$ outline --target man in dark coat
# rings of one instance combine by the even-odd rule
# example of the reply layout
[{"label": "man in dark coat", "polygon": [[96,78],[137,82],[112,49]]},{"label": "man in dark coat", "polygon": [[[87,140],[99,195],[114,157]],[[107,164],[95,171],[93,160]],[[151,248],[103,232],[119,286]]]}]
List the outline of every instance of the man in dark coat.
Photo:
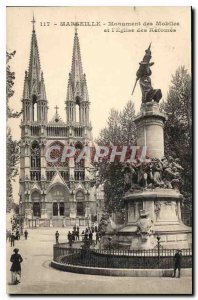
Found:
[{"label": "man in dark coat", "polygon": [[20,234],[18,228],[16,231],[16,239],[19,240],[20,240]]},{"label": "man in dark coat", "polygon": [[178,268],[178,278],[180,278],[181,267],[182,251],[178,249],[177,249],[176,253],[174,257],[174,273],[173,277],[176,277],[176,271]]},{"label": "man in dark coat", "polygon": [[72,242],[75,242],[75,231],[72,231],[72,235],[71,233],[72,237]]},{"label": "man in dark coat", "polygon": [[[23,260],[20,254],[18,254],[19,250],[19,249],[16,248],[12,251],[15,253],[11,255],[10,262],[12,262],[12,265],[10,270],[12,275],[12,282],[13,284],[17,284],[20,283],[21,273],[21,263]],[[18,280],[17,275],[19,275],[19,279]]]},{"label": "man in dark coat", "polygon": [[14,248],[15,236],[13,232],[12,232],[10,237],[11,247],[13,246]]},{"label": "man in dark coat", "polygon": [[96,244],[99,242],[100,238],[99,232],[97,230],[96,235]]},{"label": "man in dark coat", "polygon": [[60,243],[59,242],[59,234],[58,229],[55,234],[56,244]]},{"label": "man in dark coat", "polygon": [[72,235],[70,231],[68,233],[68,239],[70,247],[72,246]]},{"label": "man in dark coat", "polygon": [[93,234],[91,230],[89,233],[89,239],[91,245],[92,243]]},{"label": "man in dark coat", "polygon": [[26,229],[24,233],[25,239],[26,241],[28,236],[28,231]]}]

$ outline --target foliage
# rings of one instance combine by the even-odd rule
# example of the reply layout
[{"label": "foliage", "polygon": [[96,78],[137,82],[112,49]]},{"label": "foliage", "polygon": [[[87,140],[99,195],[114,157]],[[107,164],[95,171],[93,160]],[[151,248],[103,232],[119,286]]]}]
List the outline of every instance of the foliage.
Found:
[{"label": "foliage", "polygon": [[121,127],[121,141],[123,145],[135,145],[136,139],[136,129],[134,121],[135,116],[135,112],[134,105],[132,102],[133,101],[128,101],[126,105],[121,113],[120,119]]},{"label": "foliage", "polygon": [[[17,141],[13,139],[11,131],[9,127],[7,127],[6,139],[7,153],[6,163],[7,177],[6,198],[7,199],[6,206],[6,211],[8,212],[11,210],[13,201],[13,193],[12,182],[16,179],[14,179],[18,173],[17,166],[17,165],[19,161],[19,146]],[[14,89],[13,89],[15,77],[15,72],[11,71],[10,62],[10,61],[14,56],[16,52],[17,51],[12,51],[14,52],[6,52],[6,64],[7,62],[6,69],[6,92],[7,114],[7,118],[17,118],[20,116],[22,112],[17,112],[10,108],[9,100],[13,97],[14,93]]]},{"label": "foliage", "polygon": [[[114,145],[118,146],[125,145],[134,145],[136,137],[136,130],[134,122],[135,112],[133,102],[129,101],[121,112],[114,109],[111,109],[107,123],[107,126],[101,130],[100,135],[96,142],[101,145]],[[98,164],[99,171],[99,175],[100,181],[104,183],[105,201],[105,207],[108,213],[117,212],[122,212],[124,216],[123,203],[122,199],[125,192],[124,177],[122,172],[123,164],[118,161],[113,162],[109,163],[104,159]]]},{"label": "foliage", "polygon": [[132,101],[128,101],[126,105],[123,110],[124,111],[119,112],[113,108],[110,111],[109,116],[107,122],[107,126],[100,131],[99,137],[96,141],[97,143],[102,145],[106,145],[110,143],[114,145],[133,145],[135,144],[136,136],[136,132],[134,120],[135,116],[135,112],[134,105]]},{"label": "foliage", "polygon": [[184,169],[183,176],[183,184],[181,192],[184,196],[184,202],[186,206],[191,207],[192,201],[192,110],[191,87],[191,77],[186,68],[182,66],[177,69],[175,74],[172,77],[171,85],[167,97],[167,101],[161,104],[161,109],[168,115],[168,119],[165,125],[165,156],[171,156],[174,158],[178,157],[181,165]]},{"label": "foliage", "polygon": [[121,114],[116,110],[112,108],[110,111],[107,123],[107,126],[100,131],[99,137],[96,141],[97,143],[102,145],[106,145],[110,143],[117,145],[121,143],[121,123],[120,125]]},{"label": "foliage", "polygon": [[18,174],[18,170],[17,165],[19,161],[19,154],[20,152],[19,145],[18,141],[14,140],[13,139],[10,128],[7,128],[7,142],[6,140],[7,146],[7,155],[6,159],[7,175],[7,211],[9,212],[11,208],[13,200],[13,195],[12,182],[15,181],[16,174],[17,176]]}]

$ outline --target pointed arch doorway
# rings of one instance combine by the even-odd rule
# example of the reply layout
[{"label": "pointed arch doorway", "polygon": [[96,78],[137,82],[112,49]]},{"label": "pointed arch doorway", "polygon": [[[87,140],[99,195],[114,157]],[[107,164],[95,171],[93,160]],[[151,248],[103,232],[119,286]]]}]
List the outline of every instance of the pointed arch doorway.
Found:
[{"label": "pointed arch doorway", "polygon": [[68,208],[69,197],[69,193],[65,186],[64,186],[61,184],[55,184],[50,190],[48,194],[48,199],[52,204],[52,217],[63,217],[67,215],[69,213]]}]

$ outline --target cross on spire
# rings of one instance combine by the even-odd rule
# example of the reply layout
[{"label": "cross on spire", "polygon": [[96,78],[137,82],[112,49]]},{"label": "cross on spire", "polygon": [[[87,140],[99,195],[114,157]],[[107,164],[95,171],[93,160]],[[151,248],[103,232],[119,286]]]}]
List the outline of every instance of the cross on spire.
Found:
[{"label": "cross on spire", "polygon": [[34,17],[34,13],[33,15],[33,18],[31,22],[33,25],[33,32],[35,30],[34,25],[36,22]]},{"label": "cross on spire", "polygon": [[57,105],[54,107],[56,111],[56,115],[58,112],[59,107]]}]

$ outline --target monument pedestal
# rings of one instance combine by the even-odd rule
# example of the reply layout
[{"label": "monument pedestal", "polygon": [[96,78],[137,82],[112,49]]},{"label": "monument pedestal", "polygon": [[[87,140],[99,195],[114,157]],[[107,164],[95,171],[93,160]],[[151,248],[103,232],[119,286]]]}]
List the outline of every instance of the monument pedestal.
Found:
[{"label": "monument pedestal", "polygon": [[140,114],[136,117],[134,121],[136,125],[137,131],[137,146],[144,147],[146,147],[146,152],[147,156],[155,158],[159,158],[161,159],[164,155],[164,124],[166,119],[166,115],[163,113],[159,111],[159,104],[155,102],[150,102],[142,104]]},{"label": "monument pedestal", "polygon": [[[157,236],[159,236],[161,246],[165,248],[191,248],[191,228],[184,225],[181,219],[181,212],[180,205],[183,197],[176,188],[175,182],[179,182],[178,177],[172,181],[175,173],[171,170],[176,168],[176,163],[173,167],[173,162],[167,162],[167,166],[163,165],[161,160],[164,156],[164,125],[166,117],[159,109],[159,104],[154,101],[142,104],[140,114],[136,117],[135,122],[137,129],[137,146],[146,148],[146,154],[150,159],[150,163],[141,161],[139,167],[135,167],[135,172],[139,172],[137,177],[142,179],[132,184],[130,191],[127,192],[124,198],[126,215],[126,224],[117,232],[116,236],[117,242],[120,247],[131,249],[151,249],[156,247],[157,243]],[[166,176],[167,172],[171,178],[167,180]]]},{"label": "monument pedestal", "polygon": [[[160,236],[160,242],[162,247],[167,248],[191,248],[191,228],[184,225],[181,219],[181,214],[180,203],[182,199],[182,195],[177,191],[173,189],[165,189],[157,188],[152,190],[149,189],[138,192],[129,192],[125,195],[126,221],[126,225],[117,233],[118,239],[122,244],[124,243],[130,245],[130,249],[148,249],[148,246],[153,249],[157,244],[157,236]],[[138,224],[140,217],[140,211],[146,211],[150,219],[150,225],[145,220],[145,226],[143,223],[142,228],[143,234],[138,234]],[[152,232],[148,231],[150,226],[152,227]]]}]

